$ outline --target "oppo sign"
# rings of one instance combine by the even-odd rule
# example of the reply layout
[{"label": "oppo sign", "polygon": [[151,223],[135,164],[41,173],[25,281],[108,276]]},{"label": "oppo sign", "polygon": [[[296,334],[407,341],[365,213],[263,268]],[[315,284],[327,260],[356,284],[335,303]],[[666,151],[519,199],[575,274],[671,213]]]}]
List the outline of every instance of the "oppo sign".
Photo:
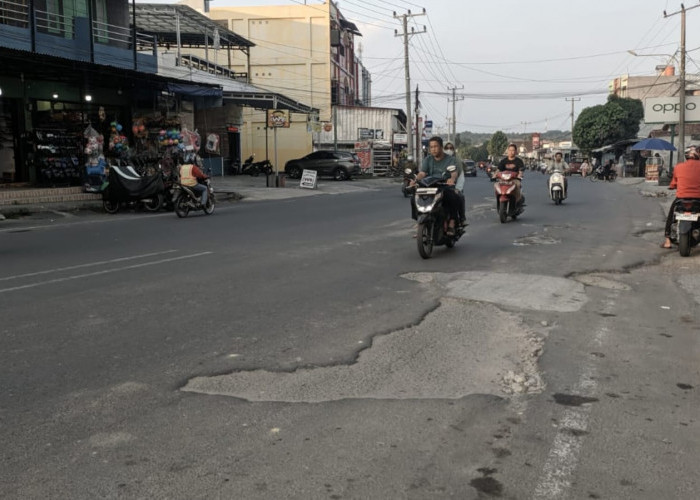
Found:
[{"label": "oppo sign", "polygon": [[[675,123],[679,121],[680,115],[680,100],[678,96],[675,97],[665,97],[647,98],[644,102],[644,109],[645,115],[643,120],[647,123]],[[685,122],[700,122],[700,96],[686,96],[685,109]]]}]

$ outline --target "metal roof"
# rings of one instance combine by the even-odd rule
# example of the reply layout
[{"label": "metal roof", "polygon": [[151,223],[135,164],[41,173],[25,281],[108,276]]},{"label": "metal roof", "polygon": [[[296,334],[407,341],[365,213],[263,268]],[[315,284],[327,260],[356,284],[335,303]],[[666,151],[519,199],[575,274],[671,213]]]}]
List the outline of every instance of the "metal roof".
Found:
[{"label": "metal roof", "polygon": [[[171,4],[137,3],[135,6],[137,31],[155,36],[159,44],[166,43],[177,45],[177,27],[179,19],[180,44],[184,46],[196,47],[207,45],[212,46],[215,42],[215,33],[218,32],[219,43],[223,46],[237,47],[245,50],[256,44],[239,35],[186,5]],[[129,6],[134,9],[134,3]]]},{"label": "metal roof", "polygon": [[310,107],[281,94],[254,87],[255,86],[248,86],[251,88],[238,90],[223,90],[223,99],[230,100],[242,106],[251,107],[257,109],[285,109],[291,112],[308,114],[319,111],[318,109]]}]

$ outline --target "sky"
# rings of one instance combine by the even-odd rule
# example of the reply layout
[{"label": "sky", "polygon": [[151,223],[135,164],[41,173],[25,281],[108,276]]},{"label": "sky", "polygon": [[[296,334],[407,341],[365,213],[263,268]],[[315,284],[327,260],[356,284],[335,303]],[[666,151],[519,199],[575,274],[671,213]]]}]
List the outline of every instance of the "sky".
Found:
[{"label": "sky", "polygon": [[[680,67],[681,14],[672,15],[681,9],[681,0],[337,0],[337,4],[345,17],[356,24],[363,36],[355,38],[356,50],[361,47],[361,60],[372,76],[372,106],[405,108],[404,43],[393,31],[402,32],[402,23],[393,16],[409,13],[420,14],[409,18],[409,29],[427,32],[410,36],[409,59],[411,90],[420,89],[421,115],[433,121],[433,132],[445,132],[452,119],[452,87],[456,98],[454,106],[457,131],[521,133],[544,132],[551,130],[570,130],[572,99],[576,118],[583,108],[605,103],[610,80],[625,74],[632,76],[654,76],[656,66],[670,63]],[[700,74],[700,10],[692,0],[686,2],[686,74]],[[260,5],[321,4],[322,0],[211,0],[211,8],[241,5]],[[175,3],[171,1],[151,0],[151,3]]]}]

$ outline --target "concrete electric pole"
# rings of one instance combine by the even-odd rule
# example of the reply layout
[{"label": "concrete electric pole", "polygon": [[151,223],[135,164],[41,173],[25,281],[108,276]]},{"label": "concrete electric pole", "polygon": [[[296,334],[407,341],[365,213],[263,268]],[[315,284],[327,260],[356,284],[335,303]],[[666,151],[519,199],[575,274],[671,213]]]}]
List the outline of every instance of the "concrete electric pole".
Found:
[{"label": "concrete electric pole", "polygon": [[573,139],[574,117],[574,102],[579,101],[582,99],[580,98],[567,98],[564,100],[572,102],[571,103],[571,115],[570,113],[571,119],[571,140],[572,148],[574,143]]},{"label": "concrete electric pole", "polygon": [[[678,145],[678,160],[683,162],[685,145],[685,119],[686,97],[686,71],[685,67],[686,59],[686,11],[699,7],[700,4],[687,8],[681,2],[681,8],[679,11],[669,14],[664,11],[664,18],[668,18],[677,14],[681,14],[681,35],[680,60],[679,105],[679,122]],[[669,167],[669,175],[672,175],[673,169],[672,163]]]},{"label": "concrete electric pole", "polygon": [[407,136],[407,148],[408,154],[416,157],[413,146],[412,127],[411,96],[409,62],[409,35],[413,35],[427,32],[425,25],[422,31],[416,32],[414,27],[409,33],[408,26],[408,18],[426,14],[424,7],[422,13],[412,14],[409,9],[406,14],[397,15],[397,13],[393,11],[393,17],[402,20],[403,33],[399,33],[395,29],[395,36],[399,36],[403,37],[404,45],[405,86],[406,96]]},{"label": "concrete electric pole", "polygon": [[463,85],[459,87],[448,87],[448,90],[452,90],[452,99],[448,98],[448,102],[452,102],[452,114],[451,135],[448,129],[448,142],[452,142],[454,144],[456,141],[456,120],[455,105],[456,101],[465,99],[463,96],[457,97],[456,94],[456,90],[460,89],[464,89]]}]

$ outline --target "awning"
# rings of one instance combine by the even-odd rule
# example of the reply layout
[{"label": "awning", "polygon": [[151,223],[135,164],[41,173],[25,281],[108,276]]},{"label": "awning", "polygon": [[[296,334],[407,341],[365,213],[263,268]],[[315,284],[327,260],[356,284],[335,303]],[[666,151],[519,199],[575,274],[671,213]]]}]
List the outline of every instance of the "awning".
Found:
[{"label": "awning", "polygon": [[167,85],[168,90],[182,95],[186,95],[196,97],[222,97],[222,88],[186,84],[170,82]]},{"label": "awning", "polygon": [[318,112],[318,109],[310,107],[283,95],[260,89],[256,91],[231,91],[223,90],[223,96],[224,100],[230,100],[239,105],[259,109],[283,109],[291,112],[308,114]]},{"label": "awning", "polygon": [[361,33],[355,24],[351,22],[341,18],[339,18],[338,21],[342,28],[356,35],[361,36],[363,35]]},{"label": "awning", "polygon": [[180,42],[181,46],[194,47],[212,46],[217,42],[222,46],[229,46],[246,50],[255,44],[186,5],[173,4],[135,3],[137,29],[139,33],[145,33],[156,37],[157,43],[161,44],[168,43],[172,45],[177,45],[177,27],[179,24]]}]

